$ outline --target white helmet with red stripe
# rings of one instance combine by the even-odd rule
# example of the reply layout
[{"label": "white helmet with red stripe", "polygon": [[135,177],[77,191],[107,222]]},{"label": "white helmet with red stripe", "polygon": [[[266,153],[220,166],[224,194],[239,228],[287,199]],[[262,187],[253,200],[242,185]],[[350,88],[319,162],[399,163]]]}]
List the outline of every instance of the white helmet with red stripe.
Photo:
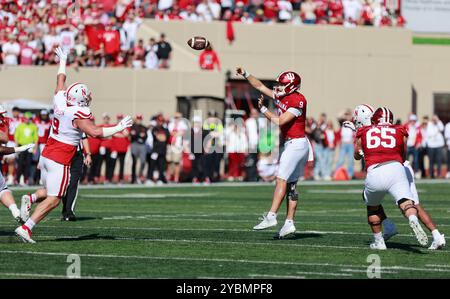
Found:
[{"label": "white helmet with red stripe", "polygon": [[394,118],[393,114],[391,110],[385,107],[380,107],[376,109],[371,119],[372,124],[377,124],[375,125],[382,124],[380,125],[387,124],[393,124],[394,120]]},{"label": "white helmet with red stripe", "polygon": [[363,126],[367,126],[371,125],[371,120],[374,110],[375,109],[371,106],[366,104],[363,104],[356,107],[353,112],[353,121],[357,129]]},{"label": "white helmet with red stripe", "polygon": [[79,83],[77,82],[68,87],[66,91],[66,96],[68,105],[75,106],[83,107],[87,107],[90,105],[91,99],[91,92],[87,86],[86,84]]}]

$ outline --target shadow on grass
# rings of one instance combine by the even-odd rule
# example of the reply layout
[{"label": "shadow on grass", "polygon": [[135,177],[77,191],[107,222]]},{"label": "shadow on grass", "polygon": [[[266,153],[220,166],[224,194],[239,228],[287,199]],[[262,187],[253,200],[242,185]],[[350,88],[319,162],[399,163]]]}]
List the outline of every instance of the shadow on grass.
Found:
[{"label": "shadow on grass", "polygon": [[403,250],[409,252],[420,254],[425,254],[427,253],[421,250],[425,248],[418,245],[413,245],[401,243],[391,242],[386,242],[386,246],[388,249],[398,249]]},{"label": "shadow on grass", "polygon": [[0,231],[0,244],[18,243],[19,243],[19,241],[14,232],[15,231],[7,231],[9,232],[4,231]]},{"label": "shadow on grass", "polygon": [[280,238],[276,235],[273,236],[273,240],[298,240],[312,238],[319,238],[323,237],[323,235],[319,233],[295,233],[282,238]]}]

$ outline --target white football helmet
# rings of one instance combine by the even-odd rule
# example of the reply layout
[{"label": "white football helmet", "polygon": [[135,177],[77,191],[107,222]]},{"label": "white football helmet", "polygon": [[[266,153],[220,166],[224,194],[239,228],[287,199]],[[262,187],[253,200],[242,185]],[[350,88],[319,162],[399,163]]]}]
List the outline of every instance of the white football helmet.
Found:
[{"label": "white football helmet", "polygon": [[5,115],[7,111],[6,110],[3,106],[4,105],[0,105],[0,115]]},{"label": "white football helmet", "polygon": [[87,86],[87,85],[80,83],[77,82],[68,87],[67,91],[66,89],[66,96],[68,105],[83,107],[87,107],[90,105],[91,99],[91,92]]},{"label": "white football helmet", "polygon": [[358,128],[371,125],[371,118],[373,114],[374,110],[372,106],[365,104],[361,104],[363,105],[359,105],[354,109],[353,116],[353,121],[356,127],[357,128]]}]

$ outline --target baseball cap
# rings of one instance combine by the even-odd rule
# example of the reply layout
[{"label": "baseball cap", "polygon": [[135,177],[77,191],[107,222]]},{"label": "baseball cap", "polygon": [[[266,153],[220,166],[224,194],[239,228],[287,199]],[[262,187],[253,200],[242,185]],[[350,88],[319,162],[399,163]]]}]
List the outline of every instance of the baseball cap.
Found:
[{"label": "baseball cap", "polygon": [[417,116],[415,114],[411,114],[409,117],[409,120],[412,121],[417,121]]},{"label": "baseball cap", "polygon": [[48,115],[48,111],[44,109],[43,108],[40,112],[41,115]]}]

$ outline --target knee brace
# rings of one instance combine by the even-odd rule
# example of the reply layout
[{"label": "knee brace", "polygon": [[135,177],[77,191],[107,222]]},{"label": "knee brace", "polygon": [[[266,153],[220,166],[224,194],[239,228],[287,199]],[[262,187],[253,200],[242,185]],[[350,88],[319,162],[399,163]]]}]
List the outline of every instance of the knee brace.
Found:
[{"label": "knee brace", "polygon": [[404,215],[405,215],[406,211],[410,209],[415,209],[417,212],[417,208],[415,206],[413,201],[409,199],[403,198],[397,202],[398,206]]},{"label": "knee brace", "polygon": [[[376,207],[371,207],[367,206],[368,224],[371,226],[376,226],[381,225],[383,221],[387,218],[383,208],[382,205],[380,205]],[[380,220],[378,221],[373,221],[369,219],[372,216],[378,216]]]},{"label": "knee brace", "polygon": [[287,186],[287,193],[286,197],[288,200],[297,201],[298,199],[298,193],[296,191],[296,183],[288,183]]}]

